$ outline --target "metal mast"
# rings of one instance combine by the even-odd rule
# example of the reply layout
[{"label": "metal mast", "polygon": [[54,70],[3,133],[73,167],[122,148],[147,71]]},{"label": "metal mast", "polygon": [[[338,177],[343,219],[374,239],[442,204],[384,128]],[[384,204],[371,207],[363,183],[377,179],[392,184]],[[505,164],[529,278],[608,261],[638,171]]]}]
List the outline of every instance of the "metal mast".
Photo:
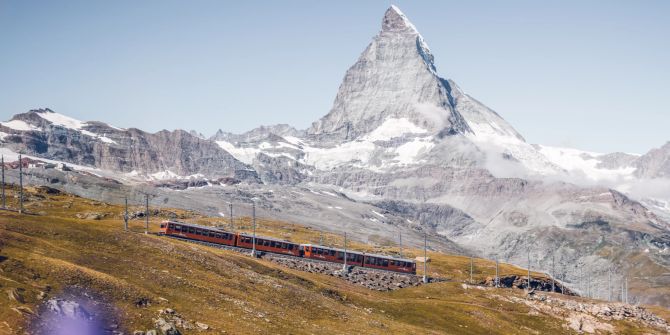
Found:
[{"label": "metal mast", "polygon": [[500,282],[499,273],[499,260],[496,258],[495,262],[496,266],[495,287],[499,287],[499,280]]},{"label": "metal mast", "polygon": [[3,154],[1,158],[2,172],[2,208],[5,209],[6,209],[6,205],[5,186],[5,171],[4,156]]},{"label": "metal mast", "polygon": [[145,194],[145,200],[146,198],[145,207],[145,234],[148,234],[149,224],[149,195],[147,194]]},{"label": "metal mast", "polygon": [[19,204],[19,213],[22,213],[23,211],[23,184],[22,175],[23,177],[22,168],[22,157],[19,153],[19,181],[20,187]]},{"label": "metal mast", "polygon": [[343,271],[346,271],[347,269],[347,234],[345,231],[344,236],[344,256]]},{"label": "metal mast", "polygon": [[400,258],[403,258],[402,240],[402,233],[400,230],[399,235],[399,240],[400,254]]},{"label": "metal mast", "polygon": [[256,254],[256,207],[255,202],[252,202],[252,215],[253,231],[252,250],[252,256],[255,256]]},{"label": "metal mast", "polygon": [[230,222],[231,229],[234,230],[233,212],[233,206],[232,202],[230,203],[229,204]]},{"label": "metal mast", "polygon": [[124,222],[124,230],[127,231],[128,229],[128,218],[129,220],[128,212],[128,199],[126,195],[125,200],[125,205]]},{"label": "metal mast", "polygon": [[423,282],[426,283],[427,283],[427,233],[424,233],[424,267]]}]

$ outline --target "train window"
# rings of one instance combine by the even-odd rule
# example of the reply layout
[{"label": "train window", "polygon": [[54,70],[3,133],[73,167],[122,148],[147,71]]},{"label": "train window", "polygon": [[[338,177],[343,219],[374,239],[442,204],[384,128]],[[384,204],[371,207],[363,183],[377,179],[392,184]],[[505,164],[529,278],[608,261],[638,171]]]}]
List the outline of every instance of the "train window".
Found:
[{"label": "train window", "polygon": [[334,250],[330,250],[329,253],[330,256],[335,256],[335,251]]},{"label": "train window", "polygon": [[195,229],[193,228],[189,228],[189,233],[194,234],[195,234]]},{"label": "train window", "polygon": [[343,252],[338,252],[337,255],[337,259],[339,260],[343,260],[344,258]]},{"label": "train window", "polygon": [[181,226],[177,225],[175,225],[175,231],[179,231],[177,232],[181,231]]},{"label": "train window", "polygon": [[209,236],[211,237],[215,237],[216,234],[213,232],[209,232]]},{"label": "train window", "polygon": [[389,260],[385,259],[383,259],[382,265],[386,267],[389,266]]},{"label": "train window", "polygon": [[174,225],[172,224],[170,224],[168,225],[169,229],[174,229]]},{"label": "train window", "polygon": [[222,238],[221,234],[217,233],[215,233],[215,238],[220,239]]},{"label": "train window", "polygon": [[270,245],[270,241],[266,240],[264,240],[263,243],[264,246],[269,246]]}]

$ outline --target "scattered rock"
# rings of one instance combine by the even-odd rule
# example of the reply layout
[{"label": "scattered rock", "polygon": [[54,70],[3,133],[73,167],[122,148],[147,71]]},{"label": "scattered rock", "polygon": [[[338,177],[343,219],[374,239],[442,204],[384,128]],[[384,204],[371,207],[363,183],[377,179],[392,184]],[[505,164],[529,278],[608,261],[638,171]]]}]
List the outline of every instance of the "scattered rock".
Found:
[{"label": "scattered rock", "polygon": [[209,328],[209,326],[207,324],[199,322],[196,322],[195,324],[198,329],[203,330],[208,330]]},{"label": "scattered rock", "polygon": [[161,333],[163,335],[180,335],[180,332],[179,332],[174,324],[165,320],[164,318],[158,318],[155,323],[155,325]]},{"label": "scattered rock", "polygon": [[88,212],[84,213],[78,213],[74,216],[79,219],[92,220],[100,220],[104,218],[105,216],[105,214],[96,212]]}]

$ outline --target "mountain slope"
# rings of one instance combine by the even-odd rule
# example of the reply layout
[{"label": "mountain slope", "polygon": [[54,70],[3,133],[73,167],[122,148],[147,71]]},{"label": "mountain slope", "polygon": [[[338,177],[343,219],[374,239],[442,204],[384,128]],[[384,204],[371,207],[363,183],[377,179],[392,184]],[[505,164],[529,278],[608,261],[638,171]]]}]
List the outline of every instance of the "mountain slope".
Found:
[{"label": "mountain slope", "polygon": [[[388,292],[372,291],[329,275],[302,272],[234,252],[145,234],[142,220],[130,222],[130,231],[124,233],[121,217],[123,208],[44,189],[27,191],[31,208],[44,211],[47,215],[21,215],[6,211],[0,212],[0,278],[3,288],[0,306],[0,334],[50,334],[49,330],[64,325],[48,307],[59,301],[97,322],[100,328],[132,333],[136,330],[156,329],[156,319],[181,319],[176,328],[185,334],[255,334],[264,333],[319,334],[406,334],[411,333],[456,334],[577,333],[580,326],[602,328],[621,333],[653,333],[665,330],[651,325],[653,315],[643,308],[552,294],[542,295],[535,299],[525,297],[522,290],[485,288],[454,282],[437,283]],[[429,270],[462,281],[470,262],[467,258],[431,253],[436,265]],[[290,239],[314,238],[315,232],[283,222],[262,222],[264,232],[287,233]],[[150,221],[152,231],[170,210],[183,220],[216,222],[216,218],[203,218],[188,212],[166,209]],[[494,272],[490,263],[484,264],[477,259],[474,280],[481,281]],[[106,215],[102,220],[78,219],[75,215],[96,210]],[[501,264],[502,275],[525,273],[521,269]],[[661,316],[668,312],[658,309],[657,313]],[[419,250],[405,250],[415,255]]]},{"label": "mountain slope", "polygon": [[417,126],[432,132],[457,133],[465,133],[469,130],[462,116],[454,110],[445,83],[436,74],[432,55],[422,36],[397,7],[391,6],[386,12],[382,21],[382,29],[352,67],[347,71],[332,108],[328,114],[313,124],[307,133],[322,139],[329,138],[341,140],[352,140],[375,129],[387,119],[392,118],[406,117]]}]

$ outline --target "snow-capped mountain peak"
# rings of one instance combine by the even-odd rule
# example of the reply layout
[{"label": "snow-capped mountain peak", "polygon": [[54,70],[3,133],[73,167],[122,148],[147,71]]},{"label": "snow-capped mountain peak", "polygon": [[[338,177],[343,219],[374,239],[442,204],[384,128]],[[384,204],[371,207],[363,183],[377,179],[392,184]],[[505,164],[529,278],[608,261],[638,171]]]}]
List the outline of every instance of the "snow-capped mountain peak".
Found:
[{"label": "snow-capped mountain peak", "polygon": [[393,6],[386,11],[382,23],[382,28],[355,63],[346,73],[330,112],[311,126],[307,133],[318,140],[339,143],[358,138],[376,129],[388,119],[407,119],[415,125],[435,134],[442,132],[446,134],[463,134],[469,131],[465,119],[452,107],[448,84],[436,74],[433,57],[427,45],[415,27],[397,7]]},{"label": "snow-capped mountain peak", "polygon": [[416,28],[409,20],[403,12],[395,5],[391,5],[387,10],[383,18],[382,25],[382,31],[405,31],[409,30],[417,34],[418,34],[418,30]]}]

